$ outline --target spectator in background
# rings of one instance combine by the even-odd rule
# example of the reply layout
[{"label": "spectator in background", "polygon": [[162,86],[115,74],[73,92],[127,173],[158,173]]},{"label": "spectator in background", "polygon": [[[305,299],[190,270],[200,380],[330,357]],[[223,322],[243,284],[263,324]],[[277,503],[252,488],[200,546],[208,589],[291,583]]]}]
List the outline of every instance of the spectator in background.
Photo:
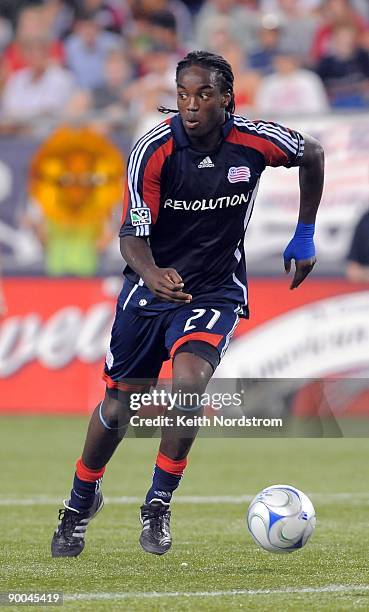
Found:
[{"label": "spectator in background", "polygon": [[24,0],[1,0],[0,5],[0,15],[10,22],[14,30],[15,26],[18,12],[24,3]]},{"label": "spectator in background", "polygon": [[176,20],[172,12],[167,10],[164,10],[152,13],[149,17],[149,26],[148,33],[154,44],[162,45],[168,49],[168,53],[175,54],[179,57],[182,57],[186,52],[183,47],[180,46],[177,33]]},{"label": "spectator in background", "polygon": [[50,33],[55,39],[62,40],[69,34],[70,34],[73,28],[75,13],[75,7],[63,0],[46,0],[43,5],[43,13],[45,21],[46,31]]},{"label": "spectator in background", "polygon": [[0,53],[2,53],[9,44],[10,44],[13,37],[13,31],[11,26],[10,21],[5,18],[0,16]]},{"label": "spectator in background", "polygon": [[106,0],[82,0],[82,5],[85,10],[90,13],[94,13],[97,21],[102,29],[108,31],[118,34],[121,34],[123,26],[128,18],[127,9],[123,2],[117,2]]},{"label": "spectator in background", "polygon": [[300,67],[298,59],[293,54],[287,53],[281,53],[274,59],[275,74],[264,77],[262,81],[256,97],[256,107],[258,111],[262,112],[278,114],[299,113],[318,113],[327,112],[329,108],[328,100],[322,83],[320,79],[314,72]]},{"label": "spectator in background", "polygon": [[352,0],[352,5],[355,10],[362,15],[363,18],[369,22],[369,4],[368,0]]},{"label": "spectator in background", "polygon": [[255,102],[255,97],[261,82],[261,77],[259,73],[248,68],[244,53],[238,45],[232,43],[221,48],[219,52],[232,66],[235,79],[234,93],[235,95],[235,102],[238,114],[248,114],[254,108]]},{"label": "spectator in background", "polygon": [[347,256],[346,275],[349,280],[353,282],[369,282],[369,210],[364,213],[355,228],[349,252]]},{"label": "spectator in background", "polygon": [[136,68],[136,73],[139,77],[147,75],[148,66],[146,60],[153,48],[164,51],[166,49],[168,54],[171,58],[172,63],[176,64],[180,55],[181,58],[183,52],[177,31],[177,23],[172,11],[166,10],[161,11],[144,13],[140,19],[135,21],[135,29],[131,34],[129,47],[131,59],[134,63]]},{"label": "spectator in background", "polygon": [[185,3],[193,15],[197,14],[201,7],[203,3],[203,0],[185,0]]},{"label": "spectator in background", "polygon": [[170,11],[173,15],[175,19],[177,33],[180,44],[184,45],[193,39],[193,33],[192,18],[187,6],[180,0],[133,0],[132,5],[133,17],[137,20],[149,21],[151,17],[154,13],[158,13],[162,11]]},{"label": "spectator in background", "polygon": [[129,86],[132,80],[132,68],[128,57],[123,51],[116,49],[112,49],[107,55],[105,63],[104,78],[104,83],[92,91],[92,106],[97,110],[103,110],[113,109],[113,107],[122,107],[126,90]]},{"label": "spectator in background", "polygon": [[[28,46],[33,40],[45,38],[45,33],[49,33],[49,25],[42,5],[22,9],[18,15],[14,41],[8,47],[5,52],[3,61],[5,78],[7,78],[18,70],[29,67]],[[55,64],[62,64],[64,60],[64,55],[63,44],[59,41],[51,38],[48,50],[50,60]]]},{"label": "spectator in background", "polygon": [[142,67],[145,74],[145,76],[135,80],[125,91],[125,101],[129,105],[132,116],[136,121],[136,130],[133,139],[135,141],[143,134],[156,125],[160,120],[160,116],[157,110],[158,106],[163,106],[171,108],[175,107],[176,103],[176,86],[174,77],[176,64],[176,56],[169,54],[165,46],[161,46],[156,43],[152,43],[151,50],[145,55]]},{"label": "spectator in background", "polygon": [[39,36],[23,44],[23,49],[26,54],[28,62],[28,67],[19,70],[8,79],[3,92],[2,107],[3,117],[8,120],[22,123],[38,117],[47,115],[51,116],[61,114],[71,100],[76,90],[73,76],[66,70],[60,66],[53,64],[50,58],[50,51],[51,43],[45,35]]},{"label": "spectator in background", "polygon": [[234,90],[236,107],[239,114],[247,114],[254,106],[255,95],[260,83],[261,77],[259,72],[249,69],[246,55],[240,46],[233,41],[228,26],[228,18],[225,14],[212,22],[215,28],[211,37],[212,43],[209,50],[222,56],[232,65],[235,79],[235,83]]},{"label": "spectator in background", "polygon": [[330,54],[334,32],[337,26],[346,25],[351,25],[359,34],[364,32],[367,27],[367,25],[361,14],[356,11],[348,0],[324,0],[322,11],[323,22],[320,28],[317,29],[314,39],[311,53],[313,61],[319,61],[325,55]]},{"label": "spectator in background", "polygon": [[74,28],[74,32],[65,40],[66,61],[67,65],[73,73],[79,86],[90,90],[104,85],[104,70],[107,54],[113,49],[118,49],[122,47],[122,38],[115,34],[102,30],[97,14],[82,9],[78,12]]},{"label": "spectator in background", "polygon": [[333,35],[331,52],[323,56],[317,66],[317,71],[324,83],[327,90],[331,105],[336,108],[352,108],[369,107],[369,52],[359,47],[357,40],[357,30],[349,24],[337,26]]},{"label": "spectator in background", "polygon": [[[225,15],[218,15],[211,20],[211,25],[208,30],[209,42],[207,46],[207,50],[216,53],[222,54],[220,51],[235,43],[231,32],[232,28],[231,23],[231,16],[223,14]],[[238,45],[244,55],[245,55],[240,46]]]},{"label": "spectator in background", "polygon": [[258,33],[258,41],[253,51],[249,53],[248,62],[251,69],[256,70],[263,75],[271,74],[274,70],[274,61],[281,49],[281,29],[279,20],[275,15],[269,14],[262,19],[261,26]]},{"label": "spectator in background", "polygon": [[[100,133],[108,134],[114,129],[131,126],[132,116],[129,112],[129,105],[126,99],[126,91],[132,81],[132,66],[127,55],[121,51],[112,49],[108,54],[106,58],[104,76],[104,83],[90,92],[84,92],[84,111],[89,113],[89,117],[88,124],[94,129]],[[133,112],[133,120],[137,119]]]},{"label": "spectator in background", "polygon": [[254,48],[257,42],[257,38],[260,25],[260,16],[258,12],[239,3],[238,0],[206,0],[203,5],[198,14],[195,21],[196,41],[197,47],[209,49],[213,46],[211,38],[214,27],[213,22],[221,17],[227,16],[229,19],[229,33],[235,43],[239,44],[243,50],[249,51]]},{"label": "spectator in background", "polygon": [[313,12],[311,8],[296,0],[279,0],[277,14],[281,24],[281,44],[283,48],[287,48],[297,56],[300,60],[306,64],[310,64],[310,53],[314,37],[319,25],[319,18],[317,12]]}]

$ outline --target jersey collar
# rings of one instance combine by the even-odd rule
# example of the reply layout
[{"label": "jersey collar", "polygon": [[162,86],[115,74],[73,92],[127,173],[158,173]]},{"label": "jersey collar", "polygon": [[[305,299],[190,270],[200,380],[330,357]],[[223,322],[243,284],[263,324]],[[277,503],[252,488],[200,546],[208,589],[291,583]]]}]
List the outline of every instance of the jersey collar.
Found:
[{"label": "jersey collar", "polygon": [[[190,147],[190,142],[185,131],[179,114],[172,118],[170,124],[176,146],[177,149],[186,147]],[[226,113],[226,120],[222,127],[223,138],[225,139],[227,137],[233,126],[233,118],[234,116],[229,113]]]}]

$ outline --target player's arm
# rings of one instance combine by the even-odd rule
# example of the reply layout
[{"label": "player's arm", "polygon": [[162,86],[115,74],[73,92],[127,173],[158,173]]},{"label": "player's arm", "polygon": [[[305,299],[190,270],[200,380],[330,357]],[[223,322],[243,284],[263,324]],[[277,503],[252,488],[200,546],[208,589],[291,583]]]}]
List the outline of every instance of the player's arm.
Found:
[{"label": "player's arm", "polygon": [[189,303],[192,299],[191,295],[182,292],[184,284],[181,277],[174,268],[159,268],[155,263],[151,249],[145,239],[131,235],[127,235],[120,238],[120,247],[121,253],[125,261],[143,280],[145,284],[156,297],[164,301],[179,303]]},{"label": "player's arm", "polygon": [[162,177],[162,168],[166,158],[168,145],[170,151],[170,141],[171,137],[170,128],[163,124],[139,140],[133,149],[127,163],[127,174],[124,195],[122,222],[120,233],[120,248],[122,255],[128,266],[142,278],[145,284],[156,297],[164,301],[182,303],[191,301],[192,296],[182,292],[184,284],[182,279],[176,270],[172,268],[159,268],[156,264],[148,240],[159,213],[161,197]]},{"label": "player's arm", "polygon": [[311,136],[304,135],[304,152],[298,161],[299,169],[300,203],[298,222],[294,235],[284,252],[284,264],[286,273],[290,272],[292,258],[295,262],[295,273],[289,289],[293,289],[299,286],[314,267],[316,261],[313,237],[315,228],[315,221],[322,194],[324,181],[324,151],[320,143]]}]

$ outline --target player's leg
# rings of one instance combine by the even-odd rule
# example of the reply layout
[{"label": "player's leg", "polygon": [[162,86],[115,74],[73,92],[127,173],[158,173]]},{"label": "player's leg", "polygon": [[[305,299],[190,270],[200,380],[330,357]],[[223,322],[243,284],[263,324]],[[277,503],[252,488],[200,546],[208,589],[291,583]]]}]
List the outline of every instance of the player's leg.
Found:
[{"label": "player's leg", "polygon": [[77,460],[73,483],[69,499],[64,501],[64,507],[59,513],[60,523],[53,537],[51,547],[53,557],[76,556],[80,554],[84,547],[84,537],[89,522],[103,507],[103,497],[100,487],[102,478],[107,464],[126,433],[131,415],[130,406],[131,392],[107,388],[104,399],[95,409],[90,419],[82,456]]},{"label": "player's leg", "polygon": [[[159,453],[173,461],[184,462],[198,431],[198,425],[188,425],[194,418],[202,415],[203,407],[199,401],[205,392],[208,383],[214,371],[214,367],[200,355],[193,353],[190,345],[184,345],[182,351],[175,354],[173,362],[173,376],[172,395],[184,399],[177,402],[170,414],[176,424],[172,427],[163,427]],[[177,417],[188,424],[184,426],[177,424]]]},{"label": "player's leg", "polygon": [[110,347],[107,356],[104,374],[107,388],[104,399],[96,408],[91,417],[81,458],[77,461],[73,484],[70,496],[64,503],[64,507],[59,513],[60,523],[53,537],[52,544],[52,556],[77,556],[83,550],[85,531],[90,520],[104,506],[100,485],[106,466],[126,432],[131,414],[130,409],[131,392],[144,392],[157,376],[163,360],[163,337],[160,344],[161,325],[160,318],[156,317],[153,323],[149,317],[141,317],[136,306],[131,305],[126,309],[122,307],[122,302],[118,302],[116,316],[113,327]]},{"label": "player's leg", "polygon": [[[175,316],[167,335],[167,341],[173,361],[173,386],[172,393],[185,400],[176,403],[174,410],[167,414],[177,423],[177,416],[186,422],[202,415],[202,406],[199,402],[213,373],[226,349],[239,320],[233,304],[222,305],[218,309],[206,308],[191,309],[181,308]],[[164,554],[171,547],[171,539],[169,527],[170,515],[169,506],[173,493],[179,485],[187,464],[187,457],[198,431],[195,420],[190,424],[162,428],[162,437],[154,470],[152,484],[146,496],[145,502],[141,509],[141,521],[144,527],[139,541],[146,551],[156,554]],[[200,311],[205,316],[194,333],[195,326],[187,324],[197,317]],[[209,323],[211,328],[209,333]]]},{"label": "player's leg", "polygon": [[117,389],[110,389],[107,387],[103,401],[96,407],[90,419],[81,459],[84,465],[93,470],[101,470],[108,462],[119,444],[125,435],[129,424],[129,420],[131,416],[130,403],[131,392],[127,391],[121,391]]},{"label": "player's leg", "polygon": [[[162,436],[153,474],[152,484],[146,495],[145,502],[141,507],[141,520],[143,527],[140,539],[141,546],[148,552],[160,555],[168,551],[171,546],[170,521],[170,513],[169,506],[173,492],[177,489],[187,463],[187,456],[198,431],[199,427],[188,420],[201,415],[203,409],[199,401],[214,371],[213,366],[203,358],[191,352],[182,352],[174,356],[173,367],[173,384],[172,393],[182,397],[186,395],[186,401],[181,404],[177,404],[169,414],[174,425],[162,428]],[[177,424],[177,416],[186,422],[186,425]]]},{"label": "player's leg", "polygon": [[106,465],[124,436],[128,427],[130,415],[129,404],[131,392],[118,392],[107,388],[104,399],[96,408],[90,419],[82,456],[77,460],[73,483],[69,499],[64,501],[64,508],[58,512],[60,523],[52,539],[51,547],[52,557],[67,557],[80,555],[84,547],[84,538],[88,524],[93,517],[102,509],[104,502],[100,486]]}]

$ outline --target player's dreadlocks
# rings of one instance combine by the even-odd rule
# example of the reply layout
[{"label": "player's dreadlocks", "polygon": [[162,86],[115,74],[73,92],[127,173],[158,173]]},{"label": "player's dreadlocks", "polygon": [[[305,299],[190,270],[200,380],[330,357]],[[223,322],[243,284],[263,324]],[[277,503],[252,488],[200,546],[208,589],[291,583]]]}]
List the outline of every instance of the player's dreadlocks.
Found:
[{"label": "player's dreadlocks", "polygon": [[[213,71],[216,73],[217,78],[221,91],[230,93],[231,97],[230,101],[225,110],[231,113],[233,113],[235,109],[235,103],[233,87],[234,77],[231,65],[222,56],[205,51],[194,51],[189,53],[188,53],[186,57],[178,63],[176,70],[176,82],[178,82],[178,76],[181,71],[194,65]],[[163,113],[177,113],[178,111],[161,106],[157,109]]]}]

